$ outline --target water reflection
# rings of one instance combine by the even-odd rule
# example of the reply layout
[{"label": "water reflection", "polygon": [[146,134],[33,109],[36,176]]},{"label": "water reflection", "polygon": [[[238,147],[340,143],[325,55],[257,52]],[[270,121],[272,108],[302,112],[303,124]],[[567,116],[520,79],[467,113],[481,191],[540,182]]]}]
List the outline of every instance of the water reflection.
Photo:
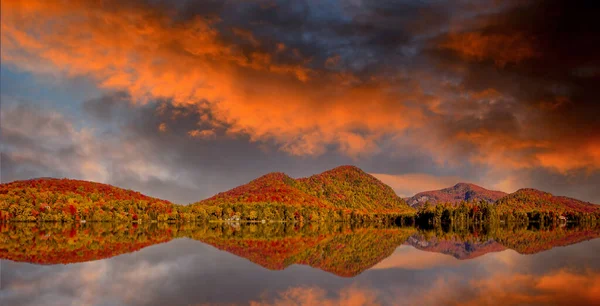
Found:
[{"label": "water reflection", "polygon": [[224,224],[149,224],[139,225],[89,224],[72,226],[65,224],[11,224],[0,227],[1,286],[0,305],[177,305],[214,304],[297,305],[486,305],[505,304],[530,305],[563,304],[578,305],[593,304],[600,296],[600,239],[592,240],[600,235],[598,228],[562,228],[540,229],[524,227],[450,230],[385,227],[362,227],[343,224],[250,224],[235,226]]}]

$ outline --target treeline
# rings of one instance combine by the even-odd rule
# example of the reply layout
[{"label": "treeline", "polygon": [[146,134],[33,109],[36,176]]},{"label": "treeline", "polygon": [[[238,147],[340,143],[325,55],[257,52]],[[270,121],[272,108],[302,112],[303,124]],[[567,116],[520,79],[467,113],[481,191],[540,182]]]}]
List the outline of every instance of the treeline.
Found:
[{"label": "treeline", "polygon": [[49,195],[40,194],[34,199],[28,195],[7,197],[0,196],[0,222],[14,221],[19,222],[77,222],[81,221],[92,222],[192,222],[225,221],[271,221],[304,222],[375,222],[394,223],[400,220],[408,220],[404,224],[411,224],[414,215],[404,212],[384,211],[373,213],[347,209],[321,208],[314,206],[294,206],[276,203],[227,204],[219,205],[177,205],[172,203],[133,199],[129,200],[97,200],[101,195],[93,194],[85,196],[72,193],[58,194],[54,193]]},{"label": "treeline", "polygon": [[527,210],[507,209],[506,206],[484,201],[476,202],[468,202],[464,201],[457,205],[449,203],[439,203],[435,205],[431,205],[427,203],[418,209],[415,216],[415,222],[420,225],[430,225],[451,224],[459,226],[466,226],[474,224],[521,223],[519,224],[536,223],[544,225],[566,223],[596,224],[600,219],[600,213],[596,211],[585,212],[573,210],[559,209],[546,209],[534,208]]},{"label": "treeline", "polygon": [[314,206],[294,206],[277,203],[255,203],[248,204],[238,204],[206,205],[198,205],[184,206],[177,208],[184,212],[183,216],[190,216],[199,221],[273,221],[300,222],[300,223],[309,222],[336,222],[359,223],[369,223],[376,222],[390,224],[396,223],[411,224],[414,218],[414,213],[408,213],[404,211],[388,211],[370,212],[363,210],[359,210],[327,208],[322,208]]}]

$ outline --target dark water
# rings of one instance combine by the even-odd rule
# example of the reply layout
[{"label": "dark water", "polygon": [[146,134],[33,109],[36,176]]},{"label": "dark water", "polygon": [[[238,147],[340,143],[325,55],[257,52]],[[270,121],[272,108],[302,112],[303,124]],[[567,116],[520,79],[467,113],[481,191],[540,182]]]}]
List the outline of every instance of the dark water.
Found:
[{"label": "dark water", "polygon": [[300,226],[296,224],[249,224],[169,225],[89,224],[76,226],[56,224],[12,224],[0,226],[0,290],[0,305],[323,305],[600,305],[600,238],[600,228],[564,227],[538,229],[530,227],[451,230],[317,224]]}]

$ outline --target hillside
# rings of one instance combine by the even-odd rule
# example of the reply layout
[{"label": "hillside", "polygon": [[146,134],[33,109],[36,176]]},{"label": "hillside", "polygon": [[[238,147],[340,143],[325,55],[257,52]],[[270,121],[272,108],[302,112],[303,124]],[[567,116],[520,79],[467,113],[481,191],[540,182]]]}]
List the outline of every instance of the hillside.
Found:
[{"label": "hillside", "polygon": [[282,173],[272,173],[265,175],[246,184],[218,194],[210,198],[193,204],[195,208],[218,206],[224,210],[224,217],[228,218],[237,215],[243,219],[256,220],[269,219],[288,220],[348,220],[351,216],[383,214],[406,215],[413,214],[414,210],[395,194],[391,187],[386,185],[374,177],[353,166],[341,166],[325,172],[305,178],[294,179]]},{"label": "hillside", "polygon": [[527,213],[536,211],[543,212],[585,214],[595,214],[600,217],[600,206],[590,203],[562,196],[555,196],[549,193],[529,188],[524,188],[499,199],[496,203],[496,205],[500,213],[508,213],[514,211],[519,211]]},{"label": "hillside", "polygon": [[305,178],[296,180],[296,186],[308,194],[329,203],[337,208],[348,209],[353,209],[365,211],[410,211],[404,200],[397,196],[393,189],[376,178],[356,167],[352,166],[340,166],[325,172]]},{"label": "hillside", "polygon": [[321,207],[330,206],[327,202],[307,194],[295,187],[297,182],[286,174],[277,172],[267,174],[249,182],[249,183],[236,187],[228,191],[219,193],[214,196],[199,202],[200,203],[206,205],[241,204],[274,203],[282,203],[293,206],[316,206]]},{"label": "hillside", "polygon": [[165,218],[172,211],[174,204],[164,200],[153,198],[131,190],[127,190],[105,184],[79,180],[65,179],[41,178],[0,184],[0,220],[29,221],[41,220],[46,221],[61,221],[84,220],[107,221],[130,220],[157,218],[161,215]]},{"label": "hillside", "polygon": [[473,184],[465,183],[459,183],[453,186],[439,190],[427,191],[419,193],[407,199],[406,202],[412,207],[419,207],[428,202],[433,205],[440,203],[448,203],[457,204],[463,201],[468,201],[475,202],[484,201],[492,203],[508,194],[500,191],[489,190]]}]

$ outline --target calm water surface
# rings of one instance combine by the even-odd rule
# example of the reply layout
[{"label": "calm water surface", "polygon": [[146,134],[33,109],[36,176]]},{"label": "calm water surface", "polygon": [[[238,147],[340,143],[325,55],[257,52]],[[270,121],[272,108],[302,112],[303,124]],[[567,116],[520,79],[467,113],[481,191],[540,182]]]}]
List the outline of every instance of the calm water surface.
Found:
[{"label": "calm water surface", "polygon": [[364,227],[335,224],[306,225],[280,224],[141,225],[89,224],[76,226],[56,224],[11,224],[0,227],[1,288],[0,305],[309,305],[597,305],[600,300],[600,238],[600,230],[596,228],[571,228],[537,229],[524,227],[451,231],[407,228]]}]

